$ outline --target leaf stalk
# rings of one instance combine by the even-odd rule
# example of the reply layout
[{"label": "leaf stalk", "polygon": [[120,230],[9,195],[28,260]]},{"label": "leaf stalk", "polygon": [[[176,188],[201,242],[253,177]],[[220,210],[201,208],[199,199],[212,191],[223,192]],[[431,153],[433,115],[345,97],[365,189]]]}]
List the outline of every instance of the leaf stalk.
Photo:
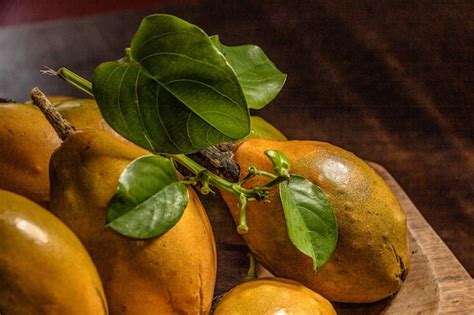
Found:
[{"label": "leaf stalk", "polygon": [[248,200],[245,196],[241,194],[240,197],[239,207],[240,213],[239,220],[239,224],[237,228],[237,232],[240,234],[245,234],[247,233],[249,229],[246,221],[246,217],[247,205]]},{"label": "leaf stalk", "polygon": [[249,266],[247,274],[244,280],[244,282],[253,280],[257,278],[256,269],[256,261],[254,256],[250,253],[248,254],[249,258]]},{"label": "leaf stalk", "polygon": [[243,195],[247,198],[252,198],[259,199],[260,195],[259,192],[254,189],[248,189],[243,187],[238,183],[232,183],[218,176],[205,168],[190,158],[183,154],[178,154],[174,155],[168,155],[171,157],[190,171],[195,174],[201,174],[201,176],[205,176],[210,184],[230,193],[239,195]]},{"label": "leaf stalk", "polygon": [[83,91],[91,96],[94,96],[92,87],[92,83],[86,79],[82,77],[70,70],[64,67],[60,67],[55,73],[56,75],[70,84]]}]

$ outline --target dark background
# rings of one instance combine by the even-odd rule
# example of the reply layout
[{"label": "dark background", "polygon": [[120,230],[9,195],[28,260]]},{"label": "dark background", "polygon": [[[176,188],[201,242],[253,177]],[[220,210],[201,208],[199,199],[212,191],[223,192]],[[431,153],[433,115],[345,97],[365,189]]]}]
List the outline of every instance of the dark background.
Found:
[{"label": "dark background", "polygon": [[470,273],[474,274],[473,228],[474,218],[473,196],[474,186],[473,116],[474,1],[191,1],[159,1],[141,0],[134,3],[120,1],[85,1],[73,4],[57,1],[0,1],[0,85],[0,96],[25,101],[32,87],[39,86],[48,94],[86,96],[57,79],[39,74],[43,64],[55,69],[64,65],[89,79],[98,63],[121,57],[142,17],[151,13],[167,13],[176,15],[200,26],[209,34],[219,34],[224,44],[233,45],[252,43],[261,46],[278,67],[289,75],[287,83],[280,95],[259,114],[270,121],[292,139],[312,139],[330,142],[353,152],[363,158],[380,163],[389,170],[407,192],[425,217]]}]

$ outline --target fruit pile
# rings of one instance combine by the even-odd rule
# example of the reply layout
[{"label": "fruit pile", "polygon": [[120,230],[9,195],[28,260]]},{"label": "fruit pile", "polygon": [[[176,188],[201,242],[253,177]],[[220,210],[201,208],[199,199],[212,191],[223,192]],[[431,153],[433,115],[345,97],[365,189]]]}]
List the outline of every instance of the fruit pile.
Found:
[{"label": "fruit pile", "polygon": [[[407,225],[404,213],[388,186],[365,162],[349,152],[329,144],[315,141],[290,141],[274,127],[259,117],[249,115],[249,109],[261,109],[278,94],[286,78],[256,46],[225,47],[216,36],[208,36],[198,27],[172,16],[154,15],[144,19],[123,59],[102,64],[97,69],[92,83],[65,69],[53,73],[93,96],[96,100],[49,97],[34,89],[33,104],[0,103],[0,314],[207,314],[211,312],[216,280],[216,248],[212,226],[197,193],[210,194],[225,201],[236,224],[237,229],[228,233],[241,233],[252,256],[277,277],[250,280],[234,288],[218,300],[213,310],[215,314],[336,314],[330,302],[369,303],[392,296],[399,290],[408,269]],[[207,160],[208,169],[195,161]],[[225,141],[227,149],[215,149]]]}]

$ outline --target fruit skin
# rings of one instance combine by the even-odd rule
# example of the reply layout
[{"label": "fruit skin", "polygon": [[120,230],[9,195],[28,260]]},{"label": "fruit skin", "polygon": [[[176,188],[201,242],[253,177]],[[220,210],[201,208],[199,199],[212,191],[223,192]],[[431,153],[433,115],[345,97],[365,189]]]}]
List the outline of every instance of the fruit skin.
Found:
[{"label": "fruit skin", "polygon": [[66,99],[55,103],[55,108],[60,112],[63,117],[78,129],[93,128],[97,128],[101,129],[110,128],[105,122],[102,117],[99,111],[97,104],[94,99]]},{"label": "fruit skin", "polygon": [[330,302],[320,295],[297,282],[281,278],[263,278],[246,282],[235,287],[226,294],[218,303],[215,310],[214,315],[238,315],[242,314],[251,315],[297,314],[314,315],[335,315],[336,313]]},{"label": "fruit skin", "polygon": [[[74,98],[67,96],[48,96],[48,100],[54,105],[65,101],[71,100]],[[33,102],[30,100],[29,100],[25,102],[26,103],[24,104],[33,105]]]},{"label": "fruit skin", "polygon": [[[339,238],[335,252],[329,261],[316,272],[313,271],[311,259],[298,251],[289,241],[281,203],[276,188],[270,191],[271,203],[249,202],[247,213],[248,233],[243,237],[256,259],[276,275],[295,280],[320,293],[332,301],[361,303],[378,301],[397,292],[407,271],[409,262],[408,255],[406,217],[396,198],[381,177],[376,174],[366,163],[349,152],[327,143],[312,141],[284,141],[248,140],[239,145],[235,153],[235,158],[242,171],[241,177],[245,176],[250,164],[267,171],[272,171],[271,161],[263,154],[265,150],[276,149],[286,154],[291,164],[291,173],[300,174],[321,187],[333,206],[337,219]],[[222,192],[224,199],[237,223],[239,213],[236,197]],[[266,179],[258,177],[247,185],[247,187],[264,183]]]},{"label": "fruit skin", "polygon": [[[45,207],[49,205],[49,161],[53,151],[61,145],[61,141],[54,130],[39,109],[30,102],[24,104],[18,103],[0,103],[0,188],[20,194],[36,202]],[[49,98],[52,103],[59,107],[60,112],[79,128],[98,126],[102,129],[112,129],[104,123],[94,100],[74,100],[68,97],[54,96]]]},{"label": "fruit skin", "polygon": [[111,314],[205,314],[209,312],[213,295],[216,273],[216,252],[212,230],[204,209],[193,191],[189,189],[189,203],[178,223],[167,232],[159,237],[148,240],[134,240],[123,236],[105,227],[107,206],[117,189],[118,177],[132,159],[148,154],[146,150],[134,147],[104,131],[96,130],[83,130],[70,135],[54,154],[51,160],[51,181],[52,185],[50,209],[76,233],[90,253],[99,271],[109,303]]},{"label": "fruit skin", "polygon": [[[75,99],[60,97],[52,97],[51,102],[55,101],[55,106],[64,118],[78,129],[92,128],[96,129],[96,128],[110,132],[119,138],[123,138],[111,128],[102,117],[96,101],[93,99]],[[245,139],[256,138],[274,140],[287,140],[287,138],[275,127],[267,121],[258,116],[250,116],[250,133]]]},{"label": "fruit skin", "polygon": [[136,145],[128,141],[112,129],[103,118],[96,102],[94,99],[62,99],[61,101],[54,104],[56,108],[66,120],[72,124],[77,130],[86,129],[97,129],[106,131],[119,138],[130,143],[130,145],[136,146]]},{"label": "fruit skin", "polygon": [[262,118],[258,116],[250,116],[250,131],[249,135],[244,138],[247,139],[258,139],[279,140],[283,141],[287,140],[286,136],[279,130],[267,121]]},{"label": "fruit skin", "polygon": [[[54,130],[38,108],[29,101],[24,104],[10,103],[0,103],[0,188],[20,194],[36,202],[45,207],[49,205],[49,160],[54,150],[60,146],[61,141]],[[98,129],[106,131],[132,146],[137,147],[136,145],[128,141],[113,130],[104,120],[94,99],[75,99],[65,96],[52,96],[48,98],[55,106],[64,118],[72,124],[77,129]],[[262,138],[278,140],[285,140],[284,135],[269,123],[258,116],[251,116],[251,132],[249,138]]]},{"label": "fruit skin", "polygon": [[[199,197],[204,205],[210,218],[219,243],[238,245],[245,244],[238,233],[229,233],[229,231],[235,231],[235,226],[233,221],[222,198],[219,194],[210,194],[205,196],[201,194]],[[288,139],[275,127],[267,121],[258,116],[250,116],[250,134],[244,139],[253,139],[286,140]]]},{"label": "fruit skin", "polygon": [[91,259],[77,237],[58,219],[46,210],[33,202],[19,195],[0,189],[0,314],[107,314],[107,306],[102,286],[96,269]]},{"label": "fruit skin", "polygon": [[[49,203],[49,191],[50,187],[49,176],[49,161],[53,152],[61,145],[61,141],[54,130],[39,109],[30,102],[23,103],[0,103],[0,188],[20,194],[34,201],[47,208]],[[137,146],[126,140],[109,127],[101,115],[94,99],[75,99],[64,96],[53,96],[48,98],[56,107],[62,115],[78,129],[88,128],[105,130],[133,146]]]},{"label": "fruit skin", "polygon": [[49,200],[49,160],[52,152],[62,143],[54,130],[45,118],[39,109],[32,105],[11,103],[0,103],[0,189],[11,191],[24,196],[46,207]]},{"label": "fruit skin", "polygon": [[[239,272],[243,274],[247,271],[246,266],[240,262],[247,261],[247,250],[243,250],[245,243],[241,236],[236,231],[236,227],[229,211],[222,197],[218,194],[210,194],[206,195],[199,195],[199,197],[205,207],[214,230],[216,241],[219,249],[218,261],[219,269],[226,270],[234,270],[233,276],[228,273],[222,272],[218,274],[217,281],[216,294],[227,291],[231,285],[241,281],[241,276]],[[276,140],[288,140],[278,129],[262,118],[258,116],[250,116],[250,134],[244,139],[255,138],[262,138]],[[238,140],[237,143],[243,140]]]}]

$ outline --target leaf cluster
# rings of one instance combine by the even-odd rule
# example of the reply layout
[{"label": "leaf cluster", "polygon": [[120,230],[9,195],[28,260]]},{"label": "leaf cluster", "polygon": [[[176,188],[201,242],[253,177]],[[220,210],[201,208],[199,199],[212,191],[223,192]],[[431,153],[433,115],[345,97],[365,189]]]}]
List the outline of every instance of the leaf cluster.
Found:
[{"label": "leaf cluster", "polygon": [[[238,183],[230,183],[199,165],[184,154],[192,153],[213,145],[244,138],[250,132],[249,109],[261,109],[274,99],[285,83],[286,75],[278,70],[261,49],[256,45],[230,46],[223,45],[217,35],[209,36],[197,26],[173,16],[156,14],[146,17],[142,22],[132,40],[130,47],[125,50],[125,56],[119,60],[102,63],[95,70],[92,84],[63,67],[56,74],[80,89],[95,96],[103,117],[113,129],[126,138],[158,155],[144,156],[130,163],[120,176],[117,190],[108,207],[107,226],[126,236],[141,239],[160,236],[177,223],[187,205],[189,196],[185,183],[197,184],[209,191],[210,184],[240,197],[240,220],[238,231],[245,234],[248,230],[246,219],[247,202],[259,202],[268,199],[267,191],[278,184],[289,237],[295,247],[313,260],[315,270],[329,259],[335,248],[337,240],[336,220],[330,203],[322,190],[302,176],[291,174],[290,163],[282,152],[271,150],[265,153],[273,164],[274,173],[265,172],[252,167],[248,176]],[[253,176],[269,176],[268,184],[248,189],[241,186]],[[173,162],[179,163],[195,174],[194,178],[184,181],[179,179]]]},{"label": "leaf cluster", "polygon": [[130,49],[126,49],[126,55],[121,60],[105,62],[98,66],[93,77],[93,91],[104,117],[111,127],[131,141],[153,152],[166,153],[191,153],[212,145],[245,137],[250,132],[249,108],[260,109],[269,103],[280,91],[287,77],[277,69],[259,47],[252,45],[229,47],[222,44],[217,36],[210,37],[199,27],[173,16],[167,15],[150,15],[143,20],[132,40]]}]

